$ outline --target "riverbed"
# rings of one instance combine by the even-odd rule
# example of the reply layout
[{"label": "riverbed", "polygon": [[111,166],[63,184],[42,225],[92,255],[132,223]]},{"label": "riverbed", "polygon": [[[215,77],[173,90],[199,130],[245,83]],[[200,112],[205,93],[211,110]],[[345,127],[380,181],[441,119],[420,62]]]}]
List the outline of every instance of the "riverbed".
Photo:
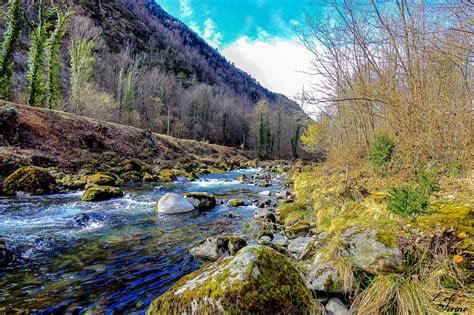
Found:
[{"label": "riverbed", "polygon": [[[226,233],[241,234],[244,223],[252,217],[255,207],[250,205],[237,208],[227,206],[225,201],[234,197],[249,201],[265,198],[259,192],[270,189],[236,181],[236,177],[241,174],[250,176],[260,171],[259,169],[244,169],[221,174],[204,175],[193,183],[183,179],[166,185],[157,183],[123,188],[125,197],[96,203],[81,202],[82,191],[39,197],[20,195],[14,198],[0,198],[0,236],[14,251],[17,257],[12,266],[0,271],[0,311],[46,312],[113,313],[145,313],[151,301],[161,295],[181,277],[199,268],[202,262],[193,258],[187,251],[192,244],[209,236]],[[212,193],[225,203],[207,211],[198,211],[177,215],[157,214],[154,209],[157,200],[167,192],[182,192],[203,191]]]}]

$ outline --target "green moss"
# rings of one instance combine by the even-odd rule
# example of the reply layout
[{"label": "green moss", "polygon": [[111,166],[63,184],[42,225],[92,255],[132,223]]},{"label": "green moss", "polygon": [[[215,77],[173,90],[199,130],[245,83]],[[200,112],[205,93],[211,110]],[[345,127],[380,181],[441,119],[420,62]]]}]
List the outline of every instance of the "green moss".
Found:
[{"label": "green moss", "polygon": [[177,179],[173,171],[165,169],[163,171],[162,169],[158,175],[158,178],[160,182],[171,182]]},{"label": "green moss", "polygon": [[100,201],[123,196],[123,193],[121,189],[116,187],[108,186],[92,186],[87,189],[84,193],[82,197],[83,202],[84,201]]},{"label": "green moss", "polygon": [[110,174],[102,173],[104,172],[100,172],[95,174],[86,176],[81,179],[84,180],[84,178],[88,186],[98,185],[101,186],[116,186],[116,179],[112,176]]},{"label": "green moss", "polygon": [[245,181],[247,180],[247,176],[243,174],[241,174],[237,176],[236,180],[239,181]]},{"label": "green moss", "polygon": [[190,181],[194,181],[198,179],[200,177],[194,172],[189,172],[187,178]]},{"label": "green moss", "polygon": [[85,187],[86,186],[86,182],[84,179],[80,179],[72,177],[68,175],[65,175],[60,181],[60,183],[64,188],[74,190],[81,189]]},{"label": "green moss", "polygon": [[290,227],[288,227],[284,230],[284,234],[292,238],[294,238],[307,235],[309,231],[311,228],[311,224],[307,222],[303,221],[301,221]]},{"label": "green moss", "polygon": [[375,239],[379,242],[390,248],[396,248],[397,246],[397,236],[392,232],[385,230],[379,230],[375,235]]},{"label": "green moss", "polygon": [[416,225],[422,229],[423,231],[430,232],[434,230],[449,229],[454,226],[460,233],[461,231],[470,235],[474,235],[474,207],[469,204],[464,204],[442,203],[440,202],[432,205],[428,208],[429,214],[420,216],[416,220]]},{"label": "green moss", "polygon": [[268,236],[269,237],[273,240],[274,236],[272,231],[266,230],[262,230],[258,233],[257,238],[258,239],[259,239],[264,236]]},{"label": "green moss", "polygon": [[239,207],[244,205],[244,202],[242,200],[238,199],[232,199],[228,201],[228,205],[232,207]]},{"label": "green moss", "polygon": [[5,194],[13,194],[18,191],[22,191],[34,195],[43,195],[58,192],[58,189],[55,178],[46,170],[42,168],[30,166],[26,166],[19,169],[5,179],[2,188]]},{"label": "green moss", "polygon": [[286,225],[290,225],[300,220],[306,220],[312,216],[312,213],[307,208],[304,204],[298,203],[292,203],[284,202],[279,205],[276,211],[277,217],[278,215],[278,220]]},{"label": "green moss", "polygon": [[129,171],[125,173],[124,172],[121,176],[121,179],[125,181],[123,182],[138,182],[143,180],[144,175],[141,173],[137,171]]},{"label": "green moss", "polygon": [[[252,246],[244,248],[234,259],[224,260],[207,266],[202,269],[183,278],[167,292],[151,304],[147,314],[172,314],[191,313],[191,302],[193,306],[194,313],[203,314],[273,314],[277,313],[296,314],[310,314],[323,313],[323,307],[314,301],[295,267],[287,257],[265,246]],[[238,259],[244,255],[246,259]]]}]

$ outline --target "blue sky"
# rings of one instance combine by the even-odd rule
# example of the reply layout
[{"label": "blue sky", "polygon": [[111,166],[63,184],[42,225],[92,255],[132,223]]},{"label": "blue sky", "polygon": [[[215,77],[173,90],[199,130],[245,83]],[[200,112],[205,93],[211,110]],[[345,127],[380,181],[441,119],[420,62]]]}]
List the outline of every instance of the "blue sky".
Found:
[{"label": "blue sky", "polygon": [[311,79],[301,71],[308,70],[312,58],[310,53],[297,41],[295,29],[304,26],[304,12],[310,10],[314,12],[318,7],[308,5],[310,0],[156,0],[165,10],[185,23],[214,47],[218,49],[226,58],[253,76],[261,83],[268,88],[292,97],[299,92]]}]

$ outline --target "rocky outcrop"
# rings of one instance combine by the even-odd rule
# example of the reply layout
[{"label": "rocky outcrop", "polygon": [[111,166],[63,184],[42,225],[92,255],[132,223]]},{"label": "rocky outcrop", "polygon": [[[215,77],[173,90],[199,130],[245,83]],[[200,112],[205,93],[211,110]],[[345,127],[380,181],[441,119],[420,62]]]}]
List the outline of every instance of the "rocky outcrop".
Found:
[{"label": "rocky outcrop", "polygon": [[18,129],[18,117],[21,113],[14,108],[15,107],[6,106],[4,107],[0,107],[0,146],[13,145],[17,144],[19,140]]},{"label": "rocky outcrop", "polygon": [[403,272],[404,268],[402,256],[400,249],[395,244],[387,242],[383,243],[376,230],[360,231],[354,228],[348,229],[341,235],[339,239],[344,249],[342,254],[357,267],[370,273],[374,274],[388,272]]},{"label": "rocky outcrop", "polygon": [[174,193],[169,193],[164,196],[160,198],[156,205],[155,209],[160,213],[171,214],[176,214],[189,212],[195,209],[192,203],[182,196],[178,194]]},{"label": "rocky outcrop", "polygon": [[44,195],[58,192],[58,188],[55,179],[46,169],[30,166],[21,167],[8,177],[5,180],[3,184],[3,192],[11,195],[17,192],[25,192],[34,195]]},{"label": "rocky outcrop", "polygon": [[92,186],[85,190],[81,200],[90,202],[93,201],[101,201],[119,197],[123,197],[123,192],[120,188],[116,187],[108,186]]},{"label": "rocky outcrop", "polygon": [[200,270],[182,278],[168,292],[152,302],[147,314],[304,314],[324,314],[324,307],[314,300],[295,267],[287,257],[268,247],[256,245],[243,248],[235,257],[222,260],[204,267]]},{"label": "rocky outcrop", "polygon": [[242,248],[246,246],[246,241],[242,237],[231,235],[227,235],[223,236],[216,236],[208,238],[198,243],[192,247],[188,252],[195,257],[207,260],[214,261],[224,257],[236,255],[235,254]]},{"label": "rocky outcrop", "polygon": [[184,195],[189,202],[191,202],[196,209],[202,209],[200,210],[209,209],[215,207],[217,203],[217,200],[215,196],[209,193],[205,192],[191,192],[189,193],[185,193]]}]

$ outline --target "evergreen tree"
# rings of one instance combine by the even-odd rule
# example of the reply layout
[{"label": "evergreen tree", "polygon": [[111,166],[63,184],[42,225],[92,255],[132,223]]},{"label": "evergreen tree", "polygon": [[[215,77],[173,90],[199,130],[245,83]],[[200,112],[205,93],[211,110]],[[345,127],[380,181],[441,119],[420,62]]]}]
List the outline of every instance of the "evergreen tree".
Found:
[{"label": "evergreen tree", "polygon": [[13,60],[14,52],[20,37],[21,29],[21,9],[20,0],[11,0],[10,3],[7,19],[7,30],[4,35],[5,38],[0,53],[0,99],[8,99],[11,92]]}]

